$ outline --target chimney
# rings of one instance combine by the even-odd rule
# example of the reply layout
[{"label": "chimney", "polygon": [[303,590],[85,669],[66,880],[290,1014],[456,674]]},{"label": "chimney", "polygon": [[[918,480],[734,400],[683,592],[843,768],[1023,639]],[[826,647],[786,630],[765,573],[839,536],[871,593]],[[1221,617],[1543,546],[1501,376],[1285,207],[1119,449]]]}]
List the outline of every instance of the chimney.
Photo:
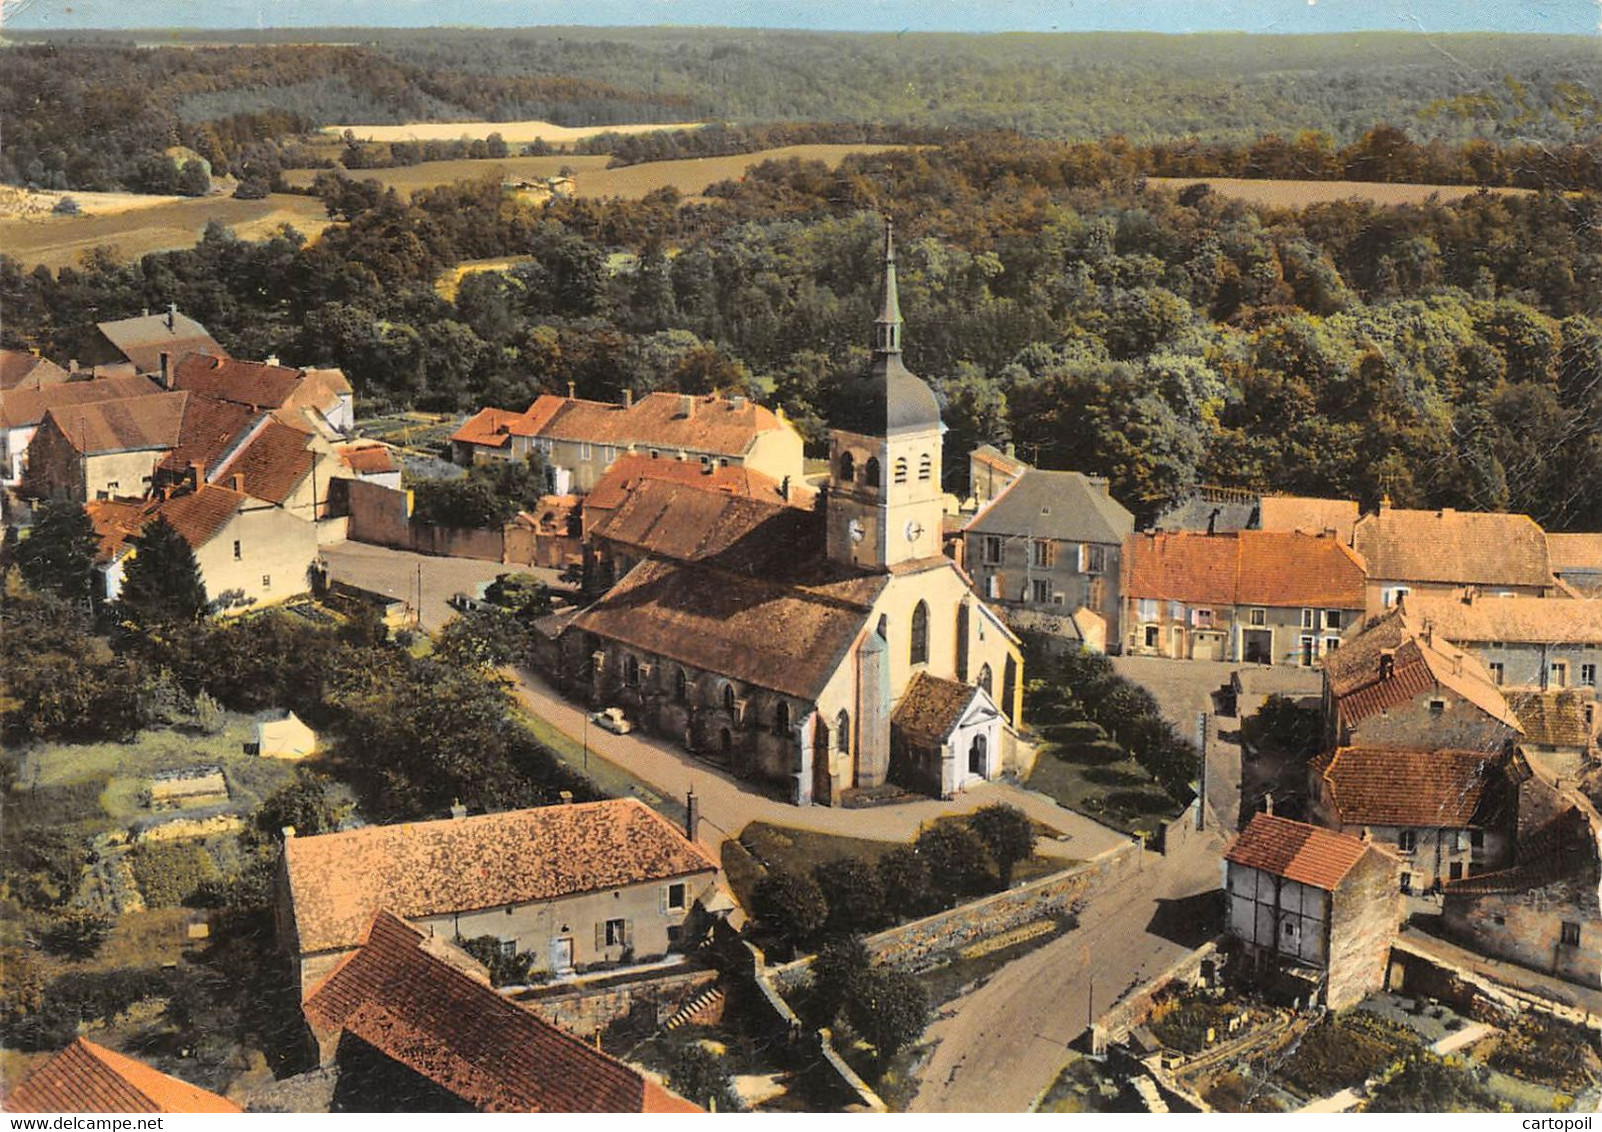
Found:
[{"label": "chimney", "polygon": [[696,841],[700,817],[700,805],[696,794],[692,787],[688,792],[686,800],[686,823],[685,828],[686,836],[692,843]]},{"label": "chimney", "polygon": [[631,387],[623,389],[623,397],[622,404],[623,408],[628,409],[632,408],[634,403],[634,392]]},{"label": "chimney", "polygon": [[567,382],[567,398],[570,400],[576,400],[576,383],[571,381]]},{"label": "chimney", "polygon": [[240,473],[234,473],[230,478],[232,490],[237,493],[244,494],[244,476]]},{"label": "chimney", "polygon": [[1210,537],[1216,533],[1216,522],[1221,512],[1221,508],[1214,508],[1209,516],[1206,532]]},{"label": "chimney", "polygon": [[1382,514],[1390,510],[1392,506],[1391,497],[1387,493],[1382,495],[1379,505],[1379,512]]},{"label": "chimney", "polygon": [[175,322],[177,311],[176,303],[169,303],[168,310],[165,320],[166,325],[170,332],[175,329]]},{"label": "chimney", "polygon": [[790,491],[791,477],[786,474],[782,479],[778,489],[781,499],[788,501],[790,497]]},{"label": "chimney", "polygon": [[1438,511],[1438,518],[1445,519],[1454,515],[1454,509],[1443,507]]},{"label": "chimney", "polygon": [[276,367],[280,365],[279,355],[273,354],[266,357],[264,364],[270,366]]},{"label": "chimney", "polygon": [[164,351],[159,353],[159,377],[161,388],[171,391],[174,387],[174,376],[172,366],[172,361],[170,353]]},{"label": "chimney", "polygon": [[695,400],[693,396],[688,394],[683,394],[680,399],[680,415],[687,419],[693,417]]},{"label": "chimney", "polygon": [[192,461],[189,466],[191,487],[198,489],[205,481],[205,471],[204,464],[199,461]]},{"label": "chimney", "polygon": [[1378,659],[1378,673],[1381,680],[1391,679],[1394,675],[1394,668],[1395,658],[1394,651],[1388,649],[1382,651]]},{"label": "chimney", "polygon": [[467,815],[467,810],[466,806],[460,803],[459,799],[453,799],[450,809],[451,820],[463,820]]},{"label": "chimney", "polygon": [[1010,458],[1016,458],[1016,447],[1014,442],[1010,441],[1005,444],[1005,454]]},{"label": "chimney", "polygon": [[572,805],[574,802],[574,793],[570,790],[563,790],[559,792],[559,798],[562,805]]},{"label": "chimney", "polygon": [[1274,800],[1272,792],[1266,792],[1263,799],[1264,807],[1263,812],[1267,815],[1274,816]]},{"label": "chimney", "polygon": [[76,375],[79,371],[80,367],[78,360],[74,358],[69,360],[68,370],[70,374]]},{"label": "chimney", "polygon": [[287,825],[281,828],[282,839],[286,841],[292,839],[296,836],[296,828],[292,825]]}]

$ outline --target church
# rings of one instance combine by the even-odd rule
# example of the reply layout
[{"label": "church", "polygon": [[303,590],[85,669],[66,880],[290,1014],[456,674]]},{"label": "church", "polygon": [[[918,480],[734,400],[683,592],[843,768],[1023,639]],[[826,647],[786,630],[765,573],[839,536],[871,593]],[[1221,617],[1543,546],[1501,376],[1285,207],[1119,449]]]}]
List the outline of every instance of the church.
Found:
[{"label": "church", "polygon": [[898,788],[947,798],[972,782],[995,779],[1014,764],[1022,696],[1022,657],[1018,639],[976,593],[967,574],[942,552],[941,444],[943,428],[934,392],[903,365],[893,232],[887,223],[881,309],[874,326],[872,364],[846,391],[832,432],[829,479],[809,509],[733,500],[659,514],[654,526],[674,533],[654,544],[644,535],[641,555],[595,603],[550,628],[556,646],[545,653],[558,685],[598,707],[620,707],[639,729],[669,738],[737,775],[781,790],[796,804],[838,805]]}]

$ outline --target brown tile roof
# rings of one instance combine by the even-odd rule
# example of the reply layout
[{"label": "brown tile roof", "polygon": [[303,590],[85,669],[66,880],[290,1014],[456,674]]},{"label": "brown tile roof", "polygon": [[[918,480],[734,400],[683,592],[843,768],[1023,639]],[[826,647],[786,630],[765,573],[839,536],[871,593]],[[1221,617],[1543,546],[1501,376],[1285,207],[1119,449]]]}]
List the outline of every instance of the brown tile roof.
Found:
[{"label": "brown tile roof", "polygon": [[1546,691],[1508,692],[1506,699],[1523,726],[1525,741],[1538,746],[1572,747],[1586,748],[1591,742],[1592,730],[1586,721],[1586,707],[1595,701],[1575,689]]},{"label": "brown tile roof", "polygon": [[1336,821],[1342,826],[1369,825],[1458,829],[1483,826],[1499,818],[1507,801],[1501,758],[1481,752],[1461,750],[1382,749],[1343,747],[1321,760],[1319,774],[1324,781]]},{"label": "brown tile roof", "polygon": [[350,1034],[483,1112],[696,1112],[700,1109],[647,1080],[641,1073],[531,1013],[425,949],[423,933],[382,910],[374,916],[360,948],[323,981],[303,1005],[306,1018],[317,1034]]},{"label": "brown tile roof", "polygon": [[970,454],[970,461],[978,463],[1004,474],[1013,475],[1020,474],[1029,467],[1026,463],[988,444],[977,447]]},{"label": "brown tile roof", "polygon": [[167,353],[174,365],[187,354],[199,354],[227,358],[226,352],[200,323],[178,312],[172,312],[99,323],[98,328],[101,334],[141,372],[154,373],[160,370],[160,354]]},{"label": "brown tile roof", "polygon": [[277,409],[288,403],[301,384],[304,374],[300,369],[267,363],[192,354],[179,361],[173,374],[176,388],[255,408]]},{"label": "brown tile roof", "polygon": [[239,1113],[240,1108],[228,1100],[81,1037],[34,1068],[5,1100],[4,1109],[10,1112],[185,1113]]},{"label": "brown tile roof", "polygon": [[1512,642],[1562,644],[1602,643],[1602,599],[1541,598],[1530,596],[1496,597],[1476,596],[1469,599],[1408,594],[1401,599],[1407,621],[1418,629],[1428,624],[1438,636],[1455,643]]},{"label": "brown tile roof", "polygon": [[220,483],[234,487],[233,477],[241,476],[241,490],[249,496],[277,504],[283,503],[296,489],[311,471],[316,456],[308,447],[310,435],[270,417],[248,442],[210,474]]},{"label": "brown tile roof", "polygon": [[169,453],[160,463],[160,468],[183,476],[193,463],[200,463],[207,474],[215,470],[218,464],[234,446],[244,440],[263,419],[262,415],[244,406],[198,394],[180,393],[169,396],[184,396],[186,401],[178,436]]},{"label": "brown tile roof", "polygon": [[[744,456],[760,433],[786,427],[773,411],[748,400],[736,405],[735,399],[712,395],[693,396],[662,392],[641,397],[631,406],[542,395],[530,408],[527,415],[537,436],[623,446],[631,444],[671,451],[679,448],[731,456]],[[692,410],[687,417],[683,412],[683,402],[688,397]]]},{"label": "brown tile roof", "polygon": [[1349,545],[1359,516],[1359,507],[1356,501],[1293,496],[1269,495],[1260,500],[1260,529],[1267,531],[1296,531],[1316,535],[1332,530],[1339,540]]},{"label": "brown tile roof", "polygon": [[1136,534],[1126,539],[1123,560],[1125,596],[1221,605],[1358,609],[1364,606],[1365,576],[1362,562],[1350,549],[1335,539],[1281,531],[1235,531],[1212,535],[1195,532]]},{"label": "brown tile roof", "polygon": [[101,454],[130,451],[170,449],[177,443],[188,397],[185,393],[161,392],[115,400],[48,409],[46,415],[75,449],[84,454]]},{"label": "brown tile roof", "polygon": [[345,445],[337,449],[342,463],[360,475],[373,475],[391,472],[398,470],[393,454],[387,446],[380,444],[369,444],[365,445]]},{"label": "brown tile roof", "polygon": [[892,717],[892,722],[906,736],[914,741],[926,744],[940,744],[948,738],[979,691],[977,687],[963,684],[919,671],[909,684]]},{"label": "brown tile roof", "polygon": [[198,490],[184,492],[156,505],[147,522],[158,516],[163,517],[195,549],[200,549],[220,531],[247,500],[245,495],[215,484],[205,484]]},{"label": "brown tile roof", "polygon": [[486,408],[466,420],[450,437],[450,441],[497,448],[506,446],[513,435],[533,435],[525,414],[496,408]]},{"label": "brown tile roof", "polygon": [[[1418,632],[1407,623],[1399,606],[1371,623],[1363,631],[1344,640],[1341,647],[1321,660],[1341,723],[1350,724],[1408,702],[1432,690],[1446,689],[1516,731],[1522,731],[1520,723],[1481,661],[1437,635]],[[1386,652],[1392,655],[1392,675],[1382,679],[1379,665]]]},{"label": "brown tile roof", "polygon": [[1602,572],[1602,533],[1561,533],[1547,532],[1546,537],[1550,564],[1553,571],[1559,573],[1573,570]]},{"label": "brown tile roof", "polygon": [[22,388],[36,388],[43,385],[66,382],[70,376],[67,370],[44,358],[24,350],[0,348],[0,391],[10,391]]},{"label": "brown tile roof", "polygon": [[1598,833],[1594,810],[1587,805],[1576,805],[1566,810],[1538,830],[1520,841],[1515,851],[1515,863],[1507,868],[1449,882],[1442,888],[1446,898],[1510,894],[1529,892],[1569,878],[1585,877],[1593,896],[1599,873]]},{"label": "brown tile roof", "polygon": [[1525,514],[1405,510],[1386,508],[1357,520],[1352,545],[1368,564],[1370,576],[1375,579],[1487,586],[1554,586],[1545,536],[1540,527]]},{"label": "brown tile roof", "polygon": [[584,498],[585,512],[611,510],[621,505],[636,486],[645,479],[676,482],[746,498],[806,508],[812,507],[815,493],[803,485],[792,482],[788,501],[780,495],[780,483],[764,473],[739,465],[707,469],[698,462],[651,458],[648,454],[625,454],[617,458]]},{"label": "brown tile roof", "polygon": [[1327,891],[1334,891],[1371,846],[1358,838],[1264,813],[1257,813],[1224,854],[1229,861]]},{"label": "brown tile roof", "polygon": [[746,539],[762,536],[758,533],[784,509],[779,505],[705,490],[693,485],[649,479],[641,481],[625,501],[588,530],[589,537],[619,543],[652,555],[683,561],[696,561],[726,553]]},{"label": "brown tile roof", "polygon": [[161,392],[159,385],[149,377],[129,376],[72,381],[8,389],[0,400],[0,428],[16,428],[39,423],[49,409],[137,397]]},{"label": "brown tile roof", "polygon": [[600,600],[572,621],[571,627],[700,669],[809,700],[819,695],[864,627],[872,602],[887,580],[883,575],[868,576],[836,586],[806,587],[789,585],[706,566],[648,560],[637,565]]},{"label": "brown tile roof", "polygon": [[451,819],[380,826],[287,840],[285,856],[300,952],[308,953],[353,946],[361,937],[375,912],[383,908],[414,917],[547,900],[716,870],[719,865],[671,824],[636,799],[624,799]]},{"label": "brown tile roof", "polygon": [[99,559],[104,562],[114,557],[130,539],[138,535],[150,517],[151,506],[148,500],[97,500],[85,503],[85,509],[100,539]]}]

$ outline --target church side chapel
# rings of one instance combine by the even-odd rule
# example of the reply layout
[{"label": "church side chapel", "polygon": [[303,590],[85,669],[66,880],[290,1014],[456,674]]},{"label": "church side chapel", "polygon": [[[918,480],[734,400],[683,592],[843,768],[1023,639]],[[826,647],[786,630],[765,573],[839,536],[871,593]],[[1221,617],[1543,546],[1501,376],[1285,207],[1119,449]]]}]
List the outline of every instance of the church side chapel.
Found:
[{"label": "church side chapel", "polygon": [[944,430],[934,392],[903,365],[893,229],[886,223],[882,304],[874,326],[872,364],[847,392],[832,434],[830,479],[812,507],[729,508],[691,548],[651,554],[630,569],[601,599],[561,626],[553,676],[565,691],[598,707],[621,707],[639,728],[673,740],[740,776],[780,788],[796,804],[842,805],[857,791],[871,795],[890,786],[946,797],[1013,765],[1022,696],[1022,656],[1018,639],[981,600],[963,571],[941,552],[941,439]]}]

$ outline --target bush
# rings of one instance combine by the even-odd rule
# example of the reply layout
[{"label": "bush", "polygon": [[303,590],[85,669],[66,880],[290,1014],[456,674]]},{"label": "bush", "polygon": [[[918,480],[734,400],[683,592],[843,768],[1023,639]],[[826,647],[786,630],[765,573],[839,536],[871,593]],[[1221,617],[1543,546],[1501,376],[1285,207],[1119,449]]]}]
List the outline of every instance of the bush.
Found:
[{"label": "bush", "polygon": [[820,948],[810,969],[811,985],[807,1003],[808,1018],[817,1026],[832,1026],[841,1008],[851,998],[858,983],[871,966],[870,956],[862,939],[857,936],[845,936],[829,940]]},{"label": "bush", "polygon": [[536,958],[531,952],[520,952],[510,955],[505,953],[501,940],[493,936],[486,935],[469,939],[458,937],[457,942],[467,953],[485,966],[493,986],[522,985],[529,981],[529,974]]},{"label": "bush", "polygon": [[923,828],[915,843],[915,850],[928,869],[930,891],[942,907],[948,907],[965,899],[992,890],[993,884],[990,859],[984,844],[975,833],[964,825],[952,823],[940,823]]},{"label": "bush", "polygon": [[55,979],[45,987],[38,1010],[7,1032],[7,1044],[27,1050],[56,1050],[70,1043],[85,1023],[111,1020],[142,1000],[166,993],[168,984],[161,972],[153,969],[118,969],[104,972],[73,972]]},{"label": "bush", "polygon": [[130,855],[130,866],[147,906],[153,909],[175,907],[191,902],[202,887],[220,880],[220,874],[210,854],[201,845],[158,843],[139,845]]},{"label": "bush", "polygon": [[930,902],[928,865],[912,848],[902,847],[890,851],[880,858],[877,868],[884,896],[886,912],[889,917],[896,920],[911,919],[923,914]]},{"label": "bush", "polygon": [[825,929],[832,933],[846,933],[870,931],[883,925],[886,917],[884,885],[876,868],[868,862],[856,857],[845,857],[825,862],[813,869],[813,877],[822,893],[828,908]]},{"label": "bush", "polygon": [[721,1112],[739,1111],[741,1106],[724,1058],[699,1043],[685,1043],[672,1054],[667,1074],[668,1085],[673,1091],[704,1108]]},{"label": "bush", "polygon": [[1529,1082],[1546,1085],[1571,1093],[1584,1089],[1590,1082],[1586,1053],[1594,1048],[1589,1034],[1558,1020],[1534,1014],[1524,1014],[1517,1019],[1489,1059],[1492,1068]]},{"label": "bush", "polygon": [[968,818],[968,826],[980,839],[997,869],[1000,887],[1004,889],[1010,886],[1013,867],[1019,862],[1028,859],[1034,851],[1036,836],[1032,823],[1026,814],[1016,807],[1001,802],[983,807]]},{"label": "bush", "polygon": [[1088,765],[1104,765],[1110,763],[1123,761],[1130,756],[1117,741],[1110,739],[1100,739],[1082,743],[1066,748],[1068,761]]},{"label": "bush", "polygon": [[59,198],[51,210],[53,214],[61,216],[78,216],[81,212],[81,206],[72,196],[64,196]]},{"label": "bush", "polygon": [[1365,1111],[1379,1113],[1457,1112],[1493,1112],[1504,1111],[1498,1098],[1483,1086],[1461,1061],[1454,1058],[1442,1058],[1427,1052],[1421,1052],[1409,1059],[1399,1072],[1376,1088]]},{"label": "bush", "polygon": [[1099,723],[1089,720],[1080,720],[1060,725],[1055,729],[1059,734],[1050,736],[1055,741],[1068,745],[1080,745],[1093,743],[1107,738],[1106,732]]},{"label": "bush", "polygon": [[905,973],[885,967],[874,967],[865,972],[854,982],[846,1007],[847,1016],[854,1030],[875,1049],[877,1063],[881,1071],[896,1053],[921,1035],[929,1022],[930,1006],[926,992],[917,981]]},{"label": "bush", "polygon": [[45,950],[52,954],[79,960],[92,958],[110,935],[113,925],[112,918],[83,909],[72,909],[63,913],[50,922],[39,934]]}]

